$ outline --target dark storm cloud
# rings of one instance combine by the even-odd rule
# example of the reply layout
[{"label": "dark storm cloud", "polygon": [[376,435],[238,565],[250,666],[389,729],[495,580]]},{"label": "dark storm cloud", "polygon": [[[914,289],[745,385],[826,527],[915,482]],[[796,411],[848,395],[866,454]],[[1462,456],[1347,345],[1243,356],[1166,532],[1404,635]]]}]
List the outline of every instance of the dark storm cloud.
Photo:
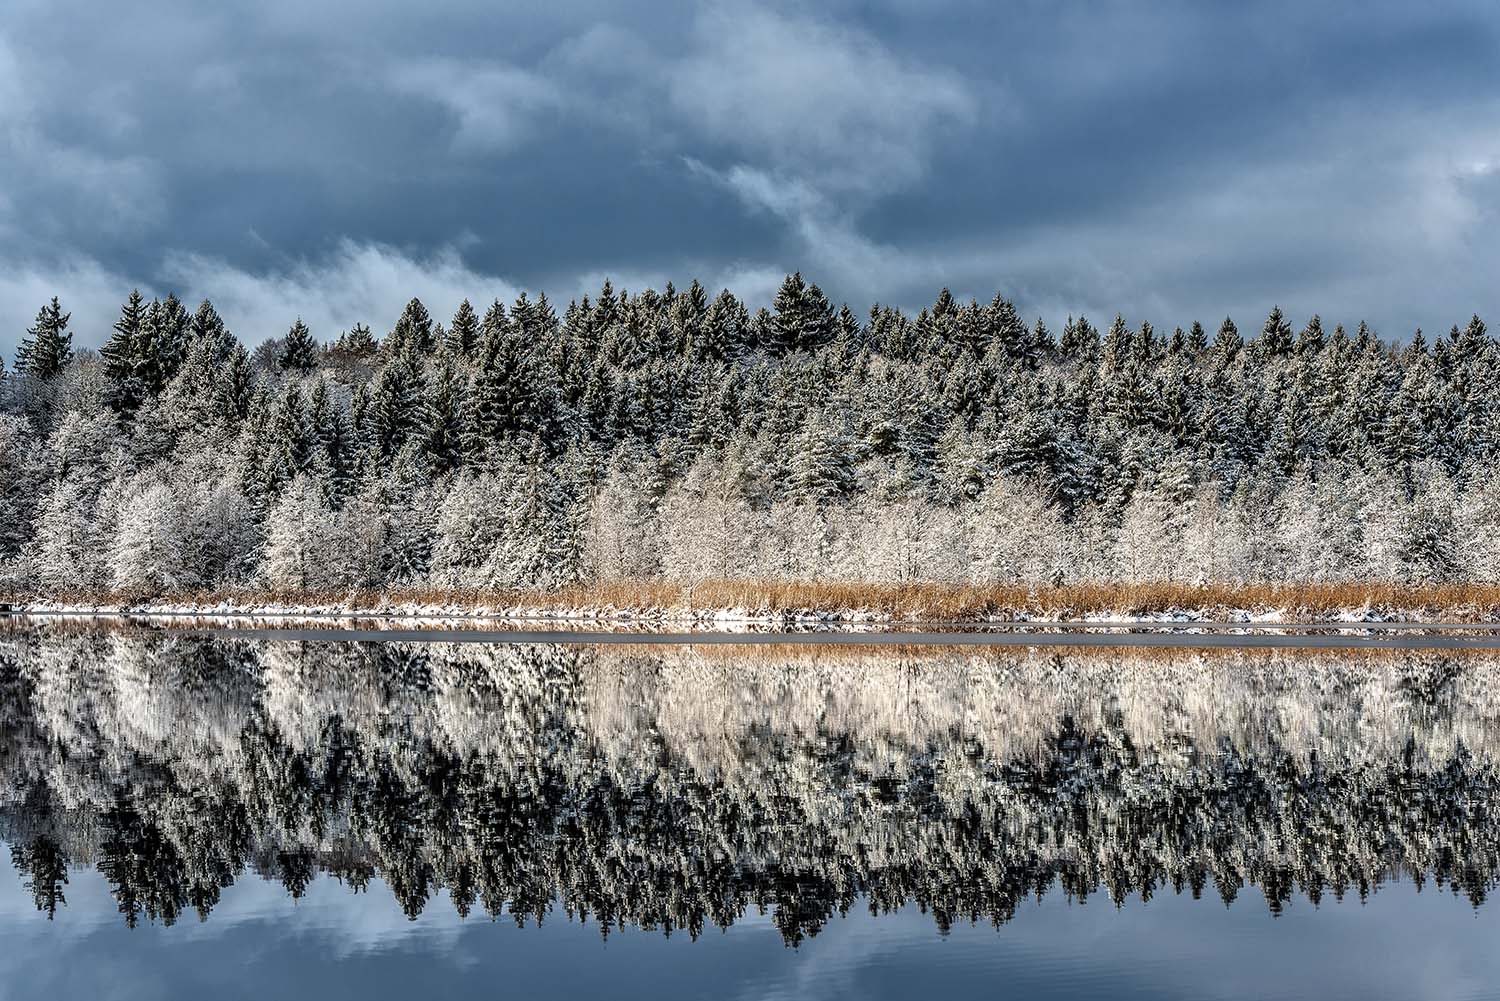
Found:
[{"label": "dark storm cloud", "polygon": [[300,311],[326,336],[360,318],[383,326],[409,293],[431,297],[434,310],[527,287],[572,297],[608,273],[630,287],[697,276],[759,298],[790,268],[808,272],[838,297],[919,305],[945,283],[967,296],[1007,290],[1030,312],[1107,311],[1164,324],[1235,313],[1246,327],[1273,303],[1350,322],[1364,316],[1391,337],[1500,309],[1493,276],[1500,163],[1500,17],[1486,4],[1125,4],[833,3],[819,10],[736,1],[643,5],[348,2],[154,2],[110,6],[79,0],[12,0],[0,14],[0,342],[7,352],[43,297],[55,291],[73,306],[81,343],[97,343],[129,285],[214,297],[246,338],[274,333]]}]

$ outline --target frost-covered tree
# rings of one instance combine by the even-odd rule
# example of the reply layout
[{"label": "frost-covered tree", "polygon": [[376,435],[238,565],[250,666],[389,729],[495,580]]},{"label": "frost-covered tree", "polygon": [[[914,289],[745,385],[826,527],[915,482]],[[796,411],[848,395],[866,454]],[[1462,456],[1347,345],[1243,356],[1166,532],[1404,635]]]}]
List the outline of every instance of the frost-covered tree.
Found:
[{"label": "frost-covered tree", "polygon": [[106,573],[101,555],[110,537],[112,526],[110,520],[80,478],[66,477],[55,484],[42,499],[36,512],[32,536],[21,553],[27,581],[47,594],[66,597],[77,596],[98,590],[105,583]]},{"label": "frost-covered tree", "polygon": [[179,491],[161,481],[131,484],[121,499],[117,524],[112,538],[109,565],[111,587],[117,593],[133,597],[151,597],[186,590],[196,585],[200,579],[195,567],[189,565],[186,547],[186,512],[181,508]]},{"label": "frost-covered tree", "polygon": [[316,368],[318,361],[318,346],[309,329],[299,317],[282,340],[277,360],[278,365],[284,370],[295,373],[307,373]]},{"label": "frost-covered tree", "polygon": [[328,592],[351,584],[349,559],[353,548],[341,520],[328,506],[318,485],[306,476],[300,475],[294,478],[271,509],[266,522],[266,540],[263,571],[267,584],[276,591],[294,594]]},{"label": "frost-covered tree", "polygon": [[67,329],[72,314],[63,313],[57,296],[53,296],[51,301],[40,309],[34,322],[20,342],[16,356],[16,372],[39,379],[51,379],[60,373],[73,358],[72,335]]},{"label": "frost-covered tree", "polygon": [[31,456],[32,433],[29,423],[18,415],[0,413],[0,566],[15,555],[27,538],[35,500]]},{"label": "frost-covered tree", "polygon": [[[24,338],[20,367],[0,388],[0,557],[7,586],[63,591],[114,588],[113,557],[155,537],[134,493],[149,483],[171,484],[182,519],[182,574],[120,577],[145,592],[269,583],[270,553],[290,554],[285,517],[271,546],[275,515],[298,478],[312,485],[345,558],[323,576],[341,586],[540,587],[591,577],[657,576],[688,581],[720,577],[1006,581],[1464,581],[1493,580],[1493,470],[1500,467],[1500,349],[1477,316],[1441,335],[1387,343],[1363,322],[1348,329],[1314,314],[1298,334],[1277,308],[1247,345],[1231,319],[1211,331],[1114,318],[1103,337],[1086,318],[1066,318],[1055,341],[1045,322],[1027,322],[1010,296],[960,299],[946,289],[913,315],[889,305],[836,309],[815,282],[789,274],[767,308],[697,284],[625,291],[611,284],[563,307],[530,293],[478,313],[466,300],[445,328],[414,298],[380,341],[360,322],[322,351],[302,324],[251,353],[212,307],[130,294],[100,352],[68,352],[69,318],[54,299]],[[90,539],[83,564],[30,574],[38,559],[69,553],[74,538]]]},{"label": "frost-covered tree", "polygon": [[648,579],[660,572],[660,537],[653,471],[647,469],[645,457],[621,455],[612,463],[605,478],[590,495],[584,537],[584,564],[590,574],[599,580]]}]

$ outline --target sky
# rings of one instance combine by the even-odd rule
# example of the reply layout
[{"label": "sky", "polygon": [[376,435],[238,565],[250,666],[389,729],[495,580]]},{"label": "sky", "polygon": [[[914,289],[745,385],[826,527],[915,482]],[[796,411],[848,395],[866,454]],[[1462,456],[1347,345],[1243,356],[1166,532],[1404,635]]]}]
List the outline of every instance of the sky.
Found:
[{"label": "sky", "polygon": [[101,344],[129,289],[212,301],[248,344],[281,334],[300,315],[322,339],[361,321],[384,333],[412,294],[443,318],[466,296],[481,304],[528,289],[564,303],[611,279],[627,289],[698,280],[763,304],[795,269],[862,313],[875,301],[919,309],[943,287],[985,300],[999,290],[1056,328],[1069,313],[1169,326],[1231,315],[1247,333],[1278,303],[1299,325],[1317,311],[1328,325],[1366,320],[1387,339],[1444,331],[1477,311],[1500,323],[1500,5],[1488,3],[971,2],[967,0],[838,0],[820,5],[724,0],[640,4],[465,0],[138,0],[6,0],[0,7],[0,351],[8,357],[43,301],[59,294],[80,347]]}]

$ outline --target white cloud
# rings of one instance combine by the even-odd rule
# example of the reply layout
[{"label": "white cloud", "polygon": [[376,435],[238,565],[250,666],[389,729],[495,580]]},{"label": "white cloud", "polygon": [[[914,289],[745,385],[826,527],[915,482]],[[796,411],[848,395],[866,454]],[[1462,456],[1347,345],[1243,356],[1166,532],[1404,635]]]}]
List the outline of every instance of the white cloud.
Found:
[{"label": "white cloud", "polygon": [[720,2],[704,8],[695,23],[693,52],[668,70],[671,102],[705,136],[736,150],[743,157],[763,158],[776,168],[805,175],[821,187],[884,192],[913,181],[924,172],[931,143],[946,129],[968,123],[977,112],[976,100],[960,78],[946,70],[915,66],[898,58],[876,40],[859,30],[815,19],[782,15],[763,7]]},{"label": "white cloud", "polygon": [[476,272],[465,265],[457,251],[447,248],[426,257],[413,257],[388,246],[344,240],[327,259],[300,263],[283,271],[259,274],[246,271],[219,259],[190,254],[172,254],[165,261],[161,273],[169,286],[194,299],[209,297],[232,330],[248,345],[283,333],[299,315],[318,337],[328,340],[357,322],[365,322],[379,335],[390,328],[409,299],[418,296],[435,318],[445,321],[466,297],[481,310],[495,297],[510,302],[518,293],[518,287],[505,279]]},{"label": "white cloud", "polygon": [[[389,330],[411,297],[420,298],[434,318],[445,322],[466,297],[482,312],[496,297],[509,305],[522,291],[519,283],[469,268],[453,245],[427,256],[413,256],[394,247],[345,239],[324,259],[299,262],[279,270],[250,271],[218,258],[182,252],[168,253],[151,282],[109,270],[93,258],[76,257],[51,263],[0,262],[0,349],[9,357],[39,308],[55,294],[72,314],[75,347],[97,347],[105,341],[122,303],[133,287],[152,297],[174,292],[191,307],[208,297],[239,340],[251,347],[269,337],[282,335],[299,316],[319,339],[330,340],[357,322],[367,323],[378,336]],[[785,274],[782,270],[740,262],[677,274],[625,268],[593,268],[556,280],[551,288],[527,290],[534,296],[541,290],[558,300],[596,294],[605,279],[634,293],[697,273],[712,292],[727,286],[752,304],[768,303]]]},{"label": "white cloud", "polygon": [[11,352],[35,318],[38,309],[55,295],[59,296],[64,309],[72,313],[71,329],[76,347],[96,346],[104,341],[121,304],[131,288],[129,280],[109,271],[97,261],[82,256],[48,264],[40,262],[0,262],[0,346],[9,365]]},{"label": "white cloud", "polygon": [[282,270],[253,273],[220,259],[187,253],[170,253],[152,281],[111,271],[96,260],[81,256],[53,262],[0,262],[0,348],[8,357],[41,306],[56,294],[71,315],[75,347],[99,347],[107,338],[111,325],[130,290],[137,287],[148,296],[175,292],[192,308],[201,298],[211,299],[232,330],[248,346],[284,333],[299,315],[318,338],[331,339],[358,321],[369,324],[378,336],[390,328],[411,296],[420,297],[435,319],[446,321],[465,297],[482,310],[495,297],[510,303],[519,292],[515,283],[470,269],[452,247],[420,258],[383,245],[345,240],[324,260],[300,262]]},{"label": "white cloud", "polygon": [[496,62],[475,62],[447,59],[429,59],[396,66],[388,80],[395,91],[428,99],[448,109],[457,120],[454,148],[464,151],[490,153],[511,151],[531,139],[543,114],[563,106],[565,96],[552,82],[535,73]]}]

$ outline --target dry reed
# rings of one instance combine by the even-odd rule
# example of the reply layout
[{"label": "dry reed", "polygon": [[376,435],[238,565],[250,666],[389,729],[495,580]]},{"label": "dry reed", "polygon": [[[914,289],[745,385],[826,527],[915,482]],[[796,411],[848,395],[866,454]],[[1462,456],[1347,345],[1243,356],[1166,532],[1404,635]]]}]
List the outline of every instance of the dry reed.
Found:
[{"label": "dry reed", "polygon": [[802,614],[908,622],[966,622],[1020,618],[1067,619],[1093,616],[1134,617],[1183,613],[1210,618],[1235,612],[1278,615],[1286,621],[1314,621],[1364,612],[1416,619],[1444,618],[1459,621],[1500,620],[1500,584],[1313,583],[1289,584],[1078,583],[1066,585],[818,582],[779,580],[726,579],[683,584],[657,580],[616,580],[578,584],[551,591],[510,591],[428,587],[375,590],[285,592],[250,590],[187,594],[159,598],[125,594],[0,595],[0,601],[19,607],[71,605],[93,608],[255,609],[270,606],[357,611],[412,609],[454,612],[569,613],[598,618],[704,616],[728,612],[753,617],[784,617]]}]

